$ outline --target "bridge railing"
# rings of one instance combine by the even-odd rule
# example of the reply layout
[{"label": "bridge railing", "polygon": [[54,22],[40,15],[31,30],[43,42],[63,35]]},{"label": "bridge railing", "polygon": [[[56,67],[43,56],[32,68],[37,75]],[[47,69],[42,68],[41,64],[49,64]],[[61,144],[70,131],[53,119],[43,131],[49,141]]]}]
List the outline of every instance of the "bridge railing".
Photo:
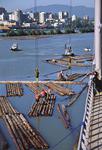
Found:
[{"label": "bridge railing", "polygon": [[90,120],[91,113],[92,109],[93,97],[93,82],[90,78],[89,85],[86,101],[84,114],[83,121],[80,133],[79,141],[77,150],[88,150],[88,144],[89,134]]}]

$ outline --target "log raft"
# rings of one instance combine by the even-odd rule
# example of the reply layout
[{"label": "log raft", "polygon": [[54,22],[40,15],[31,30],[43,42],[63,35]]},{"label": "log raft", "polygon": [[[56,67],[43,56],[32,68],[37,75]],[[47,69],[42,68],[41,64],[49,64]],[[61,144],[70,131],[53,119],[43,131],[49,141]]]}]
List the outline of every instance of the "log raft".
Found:
[{"label": "log raft", "polygon": [[50,82],[46,84],[45,85],[53,90],[53,91],[62,96],[69,95],[71,95],[76,94],[74,92],[69,89],[64,87],[59,84],[53,83],[54,82]]},{"label": "log raft", "polygon": [[12,96],[23,96],[23,88],[21,83],[7,83],[6,86],[7,97]]},{"label": "log raft", "polygon": [[27,114],[31,117],[35,117],[44,116],[52,116],[55,104],[55,100],[56,98],[52,93],[51,97],[50,95],[49,98],[40,98],[40,100],[39,101],[34,103],[29,113]]},{"label": "log raft", "polygon": [[55,59],[50,59],[43,61],[50,64],[57,65],[57,66],[60,65],[58,66],[68,67],[69,65],[73,66],[82,67],[87,67],[91,66],[91,63],[87,64],[86,65],[86,61],[92,61],[93,59],[93,55],[79,55],[75,56],[74,57],[72,56],[68,56],[62,57],[58,59],[57,58]]},{"label": "log raft", "polygon": [[49,147],[49,146],[45,140],[35,128],[32,128],[28,121],[25,119],[23,115],[15,110],[11,105],[6,98],[7,97],[0,97],[0,106],[2,110],[3,115],[3,119],[5,122],[11,136],[12,137],[15,144],[18,150],[27,150],[31,148],[38,149],[48,149]]}]

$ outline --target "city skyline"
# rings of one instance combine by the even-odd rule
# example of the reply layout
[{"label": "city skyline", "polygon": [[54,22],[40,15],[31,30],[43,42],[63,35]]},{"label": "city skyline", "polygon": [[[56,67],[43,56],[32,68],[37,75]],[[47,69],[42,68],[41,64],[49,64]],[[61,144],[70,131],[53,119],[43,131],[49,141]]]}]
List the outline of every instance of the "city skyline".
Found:
[{"label": "city skyline", "polygon": [[[73,6],[77,6],[81,5],[89,7],[94,7],[94,1],[92,0],[88,1],[90,0],[83,1],[83,0],[72,1],[74,0],[70,1],[72,0],[67,0],[63,2],[62,0],[50,0],[52,1],[45,0],[41,0],[39,1],[35,1],[37,2],[37,6],[45,6],[43,5],[47,6],[45,5],[57,4],[70,5],[71,2]],[[15,1],[13,0],[9,0],[9,2],[8,4],[8,0],[1,0],[0,5],[2,7],[4,7],[8,10],[13,10],[18,8],[21,9],[25,9],[30,8],[34,6],[34,0],[30,0],[30,2],[26,2],[25,4],[25,0],[20,1],[16,0]]]}]

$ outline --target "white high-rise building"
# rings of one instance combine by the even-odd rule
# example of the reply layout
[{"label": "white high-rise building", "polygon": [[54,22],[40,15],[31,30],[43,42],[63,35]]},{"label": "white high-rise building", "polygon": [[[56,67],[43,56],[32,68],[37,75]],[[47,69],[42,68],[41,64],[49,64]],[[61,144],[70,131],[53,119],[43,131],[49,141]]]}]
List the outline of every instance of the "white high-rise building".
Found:
[{"label": "white high-rise building", "polygon": [[45,12],[40,12],[39,15],[39,23],[45,23],[46,17],[45,16]]},{"label": "white high-rise building", "polygon": [[59,12],[58,15],[59,20],[63,19],[63,12]]},{"label": "white high-rise building", "polygon": [[64,11],[62,11],[58,13],[58,16],[59,20],[66,19],[68,19],[69,14],[67,13],[69,12]]},{"label": "white high-rise building", "polygon": [[72,21],[76,21],[77,17],[76,15],[72,15]]},{"label": "white high-rise building", "polygon": [[9,20],[13,20],[19,23],[20,25],[22,21],[22,14],[23,14],[21,10],[18,9],[12,13],[9,14]]},{"label": "white high-rise building", "polygon": [[3,12],[1,15],[0,13],[0,20],[2,21],[6,20],[6,16]]}]

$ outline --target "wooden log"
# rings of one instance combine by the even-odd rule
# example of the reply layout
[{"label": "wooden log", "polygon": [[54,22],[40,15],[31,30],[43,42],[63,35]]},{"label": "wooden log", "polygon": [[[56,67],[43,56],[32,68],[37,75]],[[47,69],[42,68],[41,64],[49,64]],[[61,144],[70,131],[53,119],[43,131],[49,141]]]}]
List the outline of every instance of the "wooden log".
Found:
[{"label": "wooden log", "polygon": [[80,92],[81,93],[76,94],[73,98],[72,96],[72,100],[71,98],[70,100],[66,106],[71,106],[79,97],[86,88],[87,87],[87,83],[86,86],[84,86]]},{"label": "wooden log", "polygon": [[57,106],[57,110],[59,114],[60,112],[60,117],[65,127],[65,128],[69,128],[69,124],[66,120],[63,114],[59,103]]}]

